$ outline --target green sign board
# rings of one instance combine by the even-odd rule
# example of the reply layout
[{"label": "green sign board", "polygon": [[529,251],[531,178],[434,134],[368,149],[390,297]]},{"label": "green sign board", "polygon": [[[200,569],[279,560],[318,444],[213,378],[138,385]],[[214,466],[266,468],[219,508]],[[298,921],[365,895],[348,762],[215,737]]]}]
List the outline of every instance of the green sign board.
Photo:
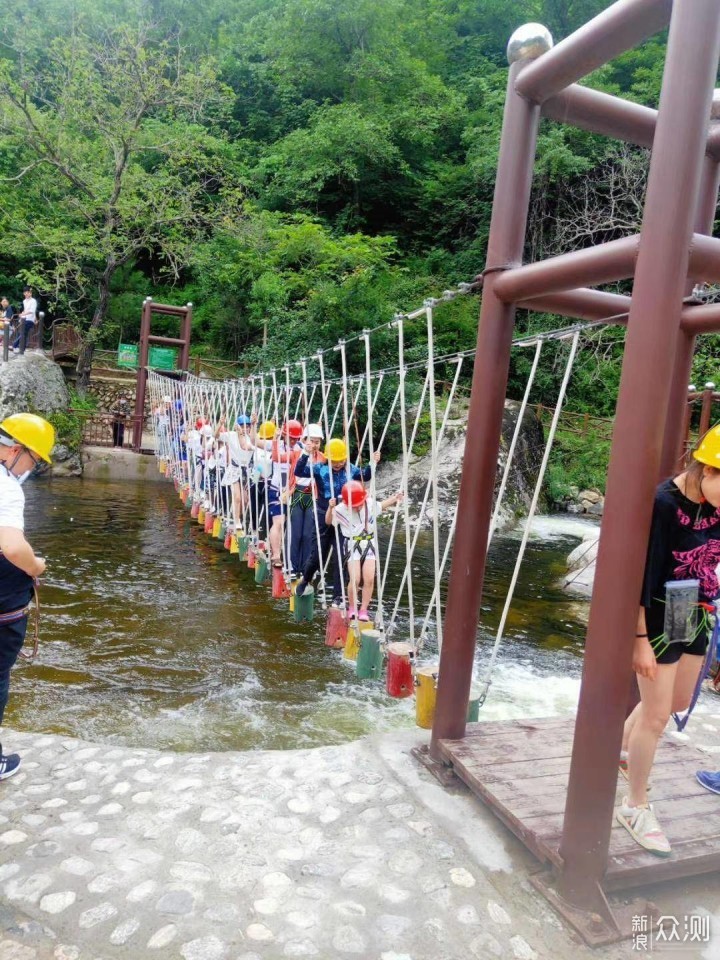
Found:
[{"label": "green sign board", "polygon": [[117,363],[119,367],[126,368],[137,368],[138,364],[138,344],[123,344],[121,343],[118,348],[118,356]]},{"label": "green sign board", "polygon": [[153,369],[166,370],[174,370],[176,366],[177,352],[177,348],[172,348],[156,346],[151,346],[149,350],[148,366]]},{"label": "green sign board", "polygon": [[[157,346],[149,346],[148,366],[153,369],[164,370],[175,370],[178,352],[176,348],[172,348]],[[119,367],[137,369],[139,361],[139,348],[137,344],[121,344],[118,348],[118,357],[117,362]]]}]

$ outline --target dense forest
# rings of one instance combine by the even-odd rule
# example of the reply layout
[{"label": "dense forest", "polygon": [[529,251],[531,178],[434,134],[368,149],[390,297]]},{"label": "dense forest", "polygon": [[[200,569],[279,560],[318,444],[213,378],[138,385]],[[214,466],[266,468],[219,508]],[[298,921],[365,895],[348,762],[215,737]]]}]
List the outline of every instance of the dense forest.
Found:
[{"label": "dense forest", "polygon": [[[79,367],[89,367],[94,347],[136,340],[142,297],[194,305],[194,351],[268,367],[417,306],[424,298],[475,276],[484,263],[507,70],[505,47],[512,30],[528,20],[545,23],[558,41],[607,5],[601,0],[236,0],[5,0],[0,33],[0,291],[17,303],[23,282],[34,284],[49,315],[69,321],[82,330],[87,347]],[[534,258],[635,232],[641,215],[647,155],[599,137],[543,121],[537,160],[527,257]],[[586,339],[569,396],[570,408],[607,415],[613,410],[623,336],[609,331]],[[657,105],[666,36],[660,35],[591,76],[592,85],[648,105]],[[477,299],[468,298],[438,313],[438,350],[472,347],[476,336]],[[713,343],[708,337],[697,358],[698,379],[714,375]],[[519,329],[557,327],[558,317],[519,315]],[[559,372],[548,364],[540,387],[551,404]],[[519,390],[524,369],[514,370],[510,389]]]}]

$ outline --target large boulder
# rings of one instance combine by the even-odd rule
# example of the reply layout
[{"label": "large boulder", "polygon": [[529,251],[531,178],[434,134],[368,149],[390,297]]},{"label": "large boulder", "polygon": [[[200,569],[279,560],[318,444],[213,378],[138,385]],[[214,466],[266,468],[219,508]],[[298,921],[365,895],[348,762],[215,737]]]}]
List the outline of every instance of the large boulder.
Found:
[{"label": "large boulder", "polygon": [[[531,411],[526,411],[515,452],[498,524],[499,532],[513,527],[518,517],[526,514],[530,504],[544,445],[542,426]],[[446,528],[450,526],[458,498],[466,441],[467,419],[449,420],[437,454],[438,498],[438,514],[441,527]],[[411,458],[408,468],[407,493],[411,501],[410,514],[416,519],[421,507],[432,468],[432,454]],[[506,399],[504,412],[501,445],[495,476],[495,491],[497,495],[521,404]],[[402,470],[400,461],[380,463],[377,480],[378,497],[382,499],[401,488]],[[423,526],[431,526],[433,521],[432,496],[431,491],[421,521]]]},{"label": "large boulder", "polygon": [[[61,412],[66,413],[70,406],[70,398],[62,369],[54,362],[39,352],[29,351],[22,355],[15,355],[6,363],[0,364],[0,421],[10,414],[30,411],[46,416]],[[59,442],[53,456],[53,472],[57,474],[77,474],[82,472],[79,452]]]}]

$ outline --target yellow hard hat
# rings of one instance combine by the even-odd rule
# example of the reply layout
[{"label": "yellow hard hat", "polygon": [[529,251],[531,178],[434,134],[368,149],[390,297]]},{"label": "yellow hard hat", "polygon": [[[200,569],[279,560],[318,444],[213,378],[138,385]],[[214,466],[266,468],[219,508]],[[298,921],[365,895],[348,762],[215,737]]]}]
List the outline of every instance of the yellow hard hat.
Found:
[{"label": "yellow hard hat", "polygon": [[272,421],[265,421],[260,427],[258,431],[258,437],[263,440],[273,440],[277,429],[275,423]]},{"label": "yellow hard hat", "polygon": [[342,439],[332,438],[327,444],[325,450],[325,455],[328,460],[332,462],[342,462],[347,460],[348,454],[346,444]]},{"label": "yellow hard hat", "polygon": [[697,449],[693,453],[694,458],[700,462],[713,467],[720,469],[720,425],[716,425],[706,432],[701,441]]},{"label": "yellow hard hat", "polygon": [[0,430],[29,450],[39,456],[48,463],[51,463],[50,455],[55,444],[55,429],[50,423],[41,417],[30,413],[19,413],[11,415],[0,423]]}]

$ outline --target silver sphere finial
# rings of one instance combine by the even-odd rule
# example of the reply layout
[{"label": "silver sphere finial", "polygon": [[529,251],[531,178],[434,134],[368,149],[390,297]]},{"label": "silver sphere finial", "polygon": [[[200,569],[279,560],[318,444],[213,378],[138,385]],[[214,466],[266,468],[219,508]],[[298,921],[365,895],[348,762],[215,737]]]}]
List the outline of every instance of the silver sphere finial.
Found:
[{"label": "silver sphere finial", "polygon": [[507,45],[507,55],[508,63],[512,64],[518,61],[535,59],[550,50],[554,44],[550,31],[543,25],[536,23],[527,23],[514,31]]}]

